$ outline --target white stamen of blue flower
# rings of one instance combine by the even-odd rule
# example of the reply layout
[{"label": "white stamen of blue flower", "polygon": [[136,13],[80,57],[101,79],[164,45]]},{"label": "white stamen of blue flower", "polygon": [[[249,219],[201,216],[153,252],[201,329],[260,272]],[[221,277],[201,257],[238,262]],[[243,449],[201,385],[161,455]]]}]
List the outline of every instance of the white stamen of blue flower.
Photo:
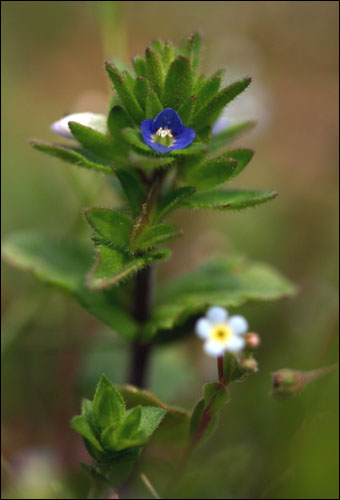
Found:
[{"label": "white stamen of blue flower", "polygon": [[198,319],[195,326],[195,331],[198,337],[205,341],[203,348],[208,355],[215,357],[221,356],[225,352],[240,352],[246,345],[243,335],[248,331],[248,322],[243,316],[237,315],[229,317],[226,309],[219,306],[213,306],[208,309],[205,317]]},{"label": "white stamen of blue flower", "polygon": [[156,135],[161,136],[159,137],[166,138],[164,137],[169,136],[171,139],[173,136],[173,135],[170,129],[166,128],[163,129],[161,126],[156,132]]}]

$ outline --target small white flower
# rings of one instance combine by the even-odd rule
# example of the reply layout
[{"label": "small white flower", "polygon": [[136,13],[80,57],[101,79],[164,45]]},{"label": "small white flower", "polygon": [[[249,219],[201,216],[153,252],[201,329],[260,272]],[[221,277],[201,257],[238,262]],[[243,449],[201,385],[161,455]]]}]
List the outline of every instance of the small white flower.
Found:
[{"label": "small white flower", "polygon": [[107,120],[105,116],[101,114],[97,114],[88,112],[84,112],[82,113],[78,113],[70,114],[55,122],[50,126],[51,130],[62,137],[70,139],[74,139],[74,138],[69,128],[69,122],[76,122],[80,124],[91,128],[106,135],[107,131]]},{"label": "small white flower", "polygon": [[247,345],[243,337],[248,330],[248,322],[243,316],[237,315],[229,317],[226,309],[218,306],[214,306],[208,309],[205,317],[201,318],[196,322],[195,331],[198,336],[205,341],[204,346],[204,351],[209,355],[215,357],[221,356],[225,352],[237,352],[242,350]]}]

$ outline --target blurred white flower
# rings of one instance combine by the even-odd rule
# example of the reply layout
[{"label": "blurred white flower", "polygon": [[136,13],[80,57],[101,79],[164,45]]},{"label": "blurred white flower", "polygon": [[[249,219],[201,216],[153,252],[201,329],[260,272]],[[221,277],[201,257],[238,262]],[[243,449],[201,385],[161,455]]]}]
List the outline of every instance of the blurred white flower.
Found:
[{"label": "blurred white flower", "polygon": [[226,309],[218,306],[215,306],[208,309],[205,317],[199,319],[196,323],[195,329],[196,333],[201,339],[205,340],[204,347],[204,351],[209,355],[215,357],[221,356],[225,352],[237,352],[242,350],[246,345],[243,335],[248,331],[248,322],[243,316],[237,315],[229,317]]},{"label": "blurred white flower", "polygon": [[106,135],[107,131],[107,118],[101,114],[97,114],[89,112],[84,112],[82,113],[78,113],[70,114],[55,122],[49,128],[55,133],[62,137],[70,139],[74,139],[74,138],[68,126],[69,122],[76,122],[80,124],[91,128]]}]

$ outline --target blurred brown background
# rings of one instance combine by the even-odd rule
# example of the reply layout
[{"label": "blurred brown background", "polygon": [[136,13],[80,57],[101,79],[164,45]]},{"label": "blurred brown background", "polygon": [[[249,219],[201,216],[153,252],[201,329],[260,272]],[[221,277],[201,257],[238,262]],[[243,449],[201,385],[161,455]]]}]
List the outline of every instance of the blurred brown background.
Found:
[{"label": "blurred brown background", "polygon": [[[63,237],[76,227],[79,238],[90,236],[80,211],[86,206],[113,206],[114,198],[105,178],[41,155],[28,146],[29,137],[54,139],[48,126],[66,112],[82,111],[106,112],[111,90],[104,71],[104,60],[110,56],[126,63],[156,37],[179,42],[194,29],[200,29],[205,42],[203,72],[211,72],[226,66],[228,81],[247,74],[253,76],[253,85],[230,107],[230,118],[258,120],[258,128],[238,143],[256,150],[255,158],[234,186],[279,190],[279,199],[256,209],[232,213],[181,213],[175,219],[186,235],[173,245],[173,259],[161,270],[160,277],[182,272],[217,252],[237,251],[275,266],[299,285],[299,296],[288,302],[243,307],[242,311],[263,340],[259,354],[260,372],[243,384],[232,387],[232,402],[224,411],[216,434],[196,455],[191,478],[183,488],[185,498],[338,498],[338,374],[333,374],[314,382],[297,398],[283,403],[270,399],[270,372],[279,368],[313,369],[337,362],[338,343],[338,2],[67,2],[34,2],[6,1],[2,3],[3,92],[2,97],[2,234],[29,227]],[[3,436],[4,498],[82,498],[88,487],[78,461],[89,461],[79,437],[69,429],[69,418],[78,411],[81,396],[91,396],[100,374],[104,371],[115,382],[125,381],[126,345],[70,300],[32,278],[3,264],[3,378]],[[152,390],[164,400],[190,408],[199,395],[203,381],[214,379],[215,363],[203,356],[200,343],[194,339],[159,350],[153,360]],[[147,473],[154,484],[161,480],[161,472],[152,461]],[[137,478],[134,493],[138,499],[150,496]]]}]

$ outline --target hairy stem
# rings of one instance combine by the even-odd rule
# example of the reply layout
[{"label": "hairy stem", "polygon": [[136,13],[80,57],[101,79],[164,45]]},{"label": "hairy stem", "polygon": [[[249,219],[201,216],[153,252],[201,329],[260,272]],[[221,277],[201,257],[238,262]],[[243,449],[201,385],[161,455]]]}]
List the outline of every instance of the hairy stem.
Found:
[{"label": "hairy stem", "polygon": [[[133,315],[136,321],[142,326],[148,318],[152,310],[154,281],[154,268],[151,266],[137,273],[135,281],[135,290]],[[129,378],[129,383],[141,387],[145,387],[147,381],[148,367],[150,359],[151,349],[151,343],[142,343],[138,338],[132,343],[131,354],[131,362]]]}]

